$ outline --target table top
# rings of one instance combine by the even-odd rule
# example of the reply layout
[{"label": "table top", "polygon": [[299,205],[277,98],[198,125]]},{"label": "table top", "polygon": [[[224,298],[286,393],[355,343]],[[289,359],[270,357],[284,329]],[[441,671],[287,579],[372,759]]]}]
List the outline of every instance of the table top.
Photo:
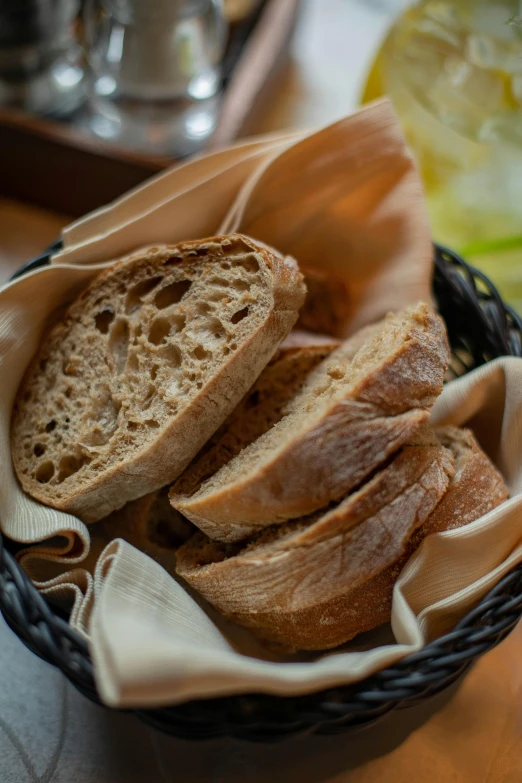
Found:
[{"label": "table top", "polygon": [[[467,679],[427,704],[393,715],[374,728],[342,738],[306,738],[275,746],[252,746],[231,740],[207,742],[201,745],[168,738],[150,730],[131,717],[95,707],[77,693],[59,673],[27,651],[0,619],[0,662],[3,682],[0,691],[0,783],[157,783],[209,781],[217,783],[284,783],[372,783],[377,780],[389,783],[516,783],[522,779],[522,714],[520,708],[522,685],[522,625],[498,648],[480,660]],[[288,127],[311,127],[328,123],[353,109],[379,39],[406,0],[304,0],[303,12],[292,45],[290,57],[280,75],[269,106],[256,120],[257,133]],[[18,267],[50,244],[70,218],[27,205],[0,198],[0,284]]]}]

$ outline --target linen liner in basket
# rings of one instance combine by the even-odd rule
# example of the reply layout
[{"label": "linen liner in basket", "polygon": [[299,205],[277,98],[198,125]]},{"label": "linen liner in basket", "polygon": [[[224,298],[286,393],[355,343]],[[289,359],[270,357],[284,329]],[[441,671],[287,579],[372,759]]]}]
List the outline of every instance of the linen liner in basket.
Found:
[{"label": "linen liner in basket", "polygon": [[97,531],[72,516],[40,505],[22,493],[14,476],[9,449],[10,414],[18,385],[54,311],[81,290],[108,259],[149,243],[172,242],[238,229],[295,256],[305,270],[324,272],[346,283],[352,305],[345,324],[346,334],[391,310],[420,299],[429,299],[432,249],[420,182],[390,103],[383,100],[318,132],[285,134],[244,143],[173,168],[115,202],[66,228],[64,232],[64,250],[54,257],[52,266],[34,272],[0,289],[0,362],[2,382],[0,400],[0,526],[4,535],[27,545],[17,557],[43,593],[72,608],[71,624],[88,639],[101,700],[114,707],[158,706],[196,698],[244,692],[300,694],[361,679],[414,651],[451,628],[505,573],[522,560],[522,358],[501,358],[447,385],[433,412],[433,421],[470,426],[506,479],[512,499],[465,528],[429,537],[404,569],[395,587],[392,617],[393,638],[378,632],[356,639],[355,643],[324,655],[279,660],[262,650],[248,635],[201,606],[159,564],[121,539],[111,542],[100,555],[93,577],[80,566]]}]

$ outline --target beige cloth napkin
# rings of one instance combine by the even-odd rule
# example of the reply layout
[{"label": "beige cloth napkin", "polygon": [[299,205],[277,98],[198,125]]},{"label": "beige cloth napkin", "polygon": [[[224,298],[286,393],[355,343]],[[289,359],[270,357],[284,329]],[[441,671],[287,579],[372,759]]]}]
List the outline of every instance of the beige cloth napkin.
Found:
[{"label": "beige cloth napkin", "polygon": [[409,301],[429,296],[431,247],[419,180],[388,102],[381,102],[316,133],[252,142],[179,166],[65,230],[65,248],[51,267],[36,271],[0,290],[0,527],[6,535],[27,545],[18,558],[43,592],[72,606],[71,624],[89,640],[101,699],[113,706],[156,705],[227,693],[256,691],[293,694],[357,680],[395,661],[451,627],[505,573],[522,558],[522,436],[521,432],[522,360],[505,358],[448,385],[434,411],[435,420],[470,424],[507,479],[513,498],[501,507],[463,529],[429,538],[407,565],[395,588],[392,623],[396,643],[384,633],[365,635],[346,648],[315,657],[308,655],[282,661],[266,653],[243,630],[234,628],[198,602],[158,564],[120,538],[107,545],[92,576],[80,567],[97,527],[88,528],[74,517],[42,506],[23,495],[15,479],[9,452],[9,416],[21,377],[55,309],[75,295],[103,266],[96,263],[149,242],[169,241],[238,228],[296,255],[305,268],[320,269],[346,281],[354,304],[346,324],[347,331]]},{"label": "beige cloth napkin", "polygon": [[236,145],[230,149],[204,156],[160,175],[116,202],[64,229],[64,249],[53,258],[56,263],[90,263],[110,259],[148,243],[171,242],[239,230],[296,257],[303,269],[328,275],[345,283],[351,301],[346,326],[348,332],[414,300],[429,297],[432,248],[421,183],[391,104],[385,99],[313,134],[294,133]]}]

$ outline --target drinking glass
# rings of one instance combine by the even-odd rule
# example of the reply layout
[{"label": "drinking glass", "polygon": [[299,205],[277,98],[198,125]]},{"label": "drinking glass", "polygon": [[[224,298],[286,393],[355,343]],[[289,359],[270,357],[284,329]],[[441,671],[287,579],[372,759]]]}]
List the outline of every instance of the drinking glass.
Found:
[{"label": "drinking glass", "polygon": [[76,41],[75,26],[79,8],[79,0],[0,0],[0,106],[11,106],[44,115],[63,116],[73,112],[85,98],[81,47]]},{"label": "drinking glass", "polygon": [[395,105],[423,177],[434,239],[459,251],[493,278],[508,301],[522,311],[522,4],[516,0],[425,0],[404,13],[393,27],[380,52],[367,84],[365,100],[387,91]]},{"label": "drinking glass", "polygon": [[215,126],[221,82],[221,64],[226,40],[226,24],[221,3],[216,0],[88,0],[85,11],[85,35],[87,46],[91,88],[89,127],[93,132],[106,140],[154,153],[185,155],[195,151],[207,141]]}]

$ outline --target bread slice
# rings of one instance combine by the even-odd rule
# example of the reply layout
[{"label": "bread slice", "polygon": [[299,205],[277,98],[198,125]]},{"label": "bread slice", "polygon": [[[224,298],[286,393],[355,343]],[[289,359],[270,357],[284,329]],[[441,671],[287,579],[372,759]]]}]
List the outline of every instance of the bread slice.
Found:
[{"label": "bread slice", "polygon": [[284,408],[282,418],[264,434],[253,441],[245,434],[245,448],[225,464],[218,462],[214,475],[202,474],[197,461],[174,486],[171,495],[172,504],[213,539],[230,542],[241,539],[267,526],[309,514],[344,496],[398,449],[427,418],[431,407],[441,390],[449,358],[447,339],[442,320],[423,303],[385,318],[380,324],[366,328],[344,343],[312,372],[301,389]]},{"label": "bread slice", "polygon": [[128,503],[123,508],[113,512],[107,517],[90,526],[91,546],[87,556],[78,566],[93,573],[99,556],[107,544],[119,537],[144,552],[158,562],[170,572],[174,572],[176,550],[196,531],[195,527],[170,505],[168,498],[168,486]]},{"label": "bread slice", "polygon": [[176,572],[227,617],[253,630],[257,635],[290,649],[324,649],[337,646],[354,635],[351,613],[351,591],[398,558],[415,529],[425,521],[446,491],[453,471],[453,457],[429,432],[414,445],[404,446],[388,465],[358,490],[329,511],[269,528],[247,543],[225,544],[214,542],[199,531],[178,550]]},{"label": "bread slice", "polygon": [[294,324],[304,297],[304,286],[295,262],[239,234],[145,249],[123,259],[95,279],[66,312],[63,322],[55,326],[42,344],[19,389],[12,420],[12,451],[15,468],[23,489],[39,501],[75,514],[85,522],[97,521],[128,502],[172,482],[176,478],[249,389]]},{"label": "bread slice", "polygon": [[376,627],[390,621],[394,586],[403,568],[425,538],[431,534],[461,527],[477,519],[498,506],[509,497],[509,492],[500,474],[480,447],[471,431],[454,427],[436,429],[439,440],[453,453],[455,470],[447,492],[435,509],[404,543],[404,547],[396,561],[357,586],[345,598],[350,607],[349,622],[346,627],[352,637],[359,633]]},{"label": "bread slice", "polygon": [[177,486],[182,488],[183,492],[189,494],[197,489],[199,485],[232,459],[247,445],[262,435],[282,417],[285,406],[299,390],[310,373],[339,343],[334,339],[302,332],[292,332],[250,390],[233,412],[203,448],[193,463],[184,474]]}]

